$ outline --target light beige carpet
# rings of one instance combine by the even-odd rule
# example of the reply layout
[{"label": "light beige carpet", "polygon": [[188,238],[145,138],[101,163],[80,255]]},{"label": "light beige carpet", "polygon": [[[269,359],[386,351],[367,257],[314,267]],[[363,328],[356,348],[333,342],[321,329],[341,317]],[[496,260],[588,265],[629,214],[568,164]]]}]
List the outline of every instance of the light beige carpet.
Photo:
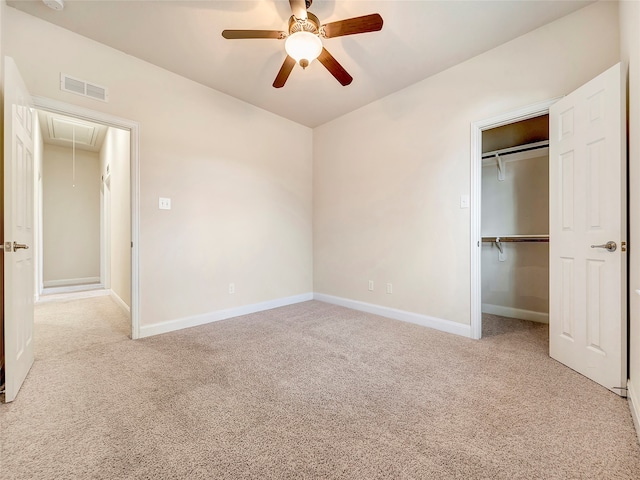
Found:
[{"label": "light beige carpet", "polygon": [[486,339],[476,341],[319,302],[309,302],[137,341],[127,340],[128,324],[108,297],[38,307],[36,361],[15,403],[0,406],[0,477],[4,479],[200,478],[215,479],[538,479],[640,479],[640,450],[626,401],[547,357],[546,327],[525,322],[506,322],[494,317],[485,319]]}]

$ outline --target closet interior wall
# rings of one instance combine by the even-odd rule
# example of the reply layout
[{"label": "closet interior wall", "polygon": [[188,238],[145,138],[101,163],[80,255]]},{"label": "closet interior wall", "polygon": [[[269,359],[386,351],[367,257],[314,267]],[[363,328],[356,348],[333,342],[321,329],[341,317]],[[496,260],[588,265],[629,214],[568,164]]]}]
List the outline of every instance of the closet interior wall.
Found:
[{"label": "closet interior wall", "polygon": [[[501,155],[501,169],[495,156],[483,160],[482,177],[482,237],[504,237],[522,235],[532,236],[549,235],[549,187],[548,148],[544,147],[523,152]],[[549,243],[544,241],[506,242],[497,243],[485,240],[482,245],[482,312],[491,314],[548,323],[549,301]],[[548,115],[483,132],[483,152],[487,152],[548,141]]]},{"label": "closet interior wall", "polygon": [[45,288],[98,283],[100,276],[100,174],[98,153],[67,147],[45,143],[43,151],[44,164],[43,169],[43,284]]}]

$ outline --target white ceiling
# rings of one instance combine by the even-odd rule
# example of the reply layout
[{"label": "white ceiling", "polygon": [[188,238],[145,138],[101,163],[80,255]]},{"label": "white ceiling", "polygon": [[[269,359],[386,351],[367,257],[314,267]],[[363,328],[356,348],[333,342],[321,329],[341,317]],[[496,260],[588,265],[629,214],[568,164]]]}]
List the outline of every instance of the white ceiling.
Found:
[{"label": "white ceiling", "polygon": [[379,12],[385,21],[382,31],[323,40],[324,46],[355,79],[348,87],[341,86],[319,62],[313,62],[305,71],[296,65],[283,89],[274,89],[272,84],[285,57],[283,41],[270,39],[226,40],[221,35],[222,29],[250,29],[285,30],[291,13],[288,0],[144,0],[140,1],[66,0],[64,11],[54,11],[45,6],[41,0],[7,0],[9,5],[262,108],[310,127],[319,125],[417,82],[585,6],[592,1],[511,0],[507,1],[347,0],[315,0],[310,9],[324,23]]}]

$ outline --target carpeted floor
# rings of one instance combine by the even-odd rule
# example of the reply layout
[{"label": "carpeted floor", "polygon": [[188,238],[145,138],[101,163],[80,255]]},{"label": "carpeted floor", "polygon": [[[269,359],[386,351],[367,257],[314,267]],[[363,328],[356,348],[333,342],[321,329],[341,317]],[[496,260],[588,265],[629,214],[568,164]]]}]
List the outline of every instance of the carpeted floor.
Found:
[{"label": "carpeted floor", "polygon": [[1,479],[99,479],[132,478],[165,479],[449,479],[640,479],[640,449],[626,401],[547,357],[546,326],[491,317],[485,319],[485,339],[477,341],[314,301],[136,341],[128,340],[128,323],[108,296],[76,301],[37,306],[36,361],[15,403],[0,406],[0,475]]}]

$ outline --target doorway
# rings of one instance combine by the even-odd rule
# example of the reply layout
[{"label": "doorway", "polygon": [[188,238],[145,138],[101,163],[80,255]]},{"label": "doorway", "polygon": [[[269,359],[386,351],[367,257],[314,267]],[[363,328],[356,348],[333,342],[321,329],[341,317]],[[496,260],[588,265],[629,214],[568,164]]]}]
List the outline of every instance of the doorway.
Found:
[{"label": "doorway", "polygon": [[[37,174],[36,195],[36,247],[37,253],[36,292],[37,296],[101,289],[107,289],[127,311],[130,301],[130,281],[119,282],[111,291],[111,269],[115,270],[117,278],[130,278],[130,187],[129,183],[130,157],[129,153],[130,135],[128,131],[49,112],[37,110],[36,137],[40,144],[36,150],[35,161]],[[111,195],[111,176],[116,171],[115,194]],[[116,230],[112,232],[112,215]]]},{"label": "doorway", "polygon": [[[39,255],[36,277],[36,296],[41,300],[45,298],[37,293],[83,297],[101,293],[108,294],[130,318],[130,338],[139,338],[138,240],[139,236],[139,128],[138,123],[41,97],[33,97],[35,108],[46,118],[61,118],[78,125],[85,125],[95,129],[88,137],[95,138],[92,180],[92,216],[91,235],[92,240],[91,273],[85,276],[74,276],[67,274],[67,285],[50,287],[46,273],[46,226],[42,220],[38,222],[36,236],[37,250],[43,254]],[[41,202],[44,198],[46,176],[38,174],[36,178],[36,187],[41,194],[35,199],[41,206],[36,218],[42,219],[47,212]],[[78,188],[78,183],[74,184],[73,151],[66,158],[67,167],[72,167],[65,182],[71,181],[71,189]],[[80,151],[76,137],[75,174],[80,178]],[[71,129],[71,146],[73,150],[73,129]],[[46,174],[46,167],[41,170]]]},{"label": "doorway", "polygon": [[[530,106],[517,111],[472,124],[472,157],[471,174],[472,178],[471,187],[472,208],[471,217],[472,221],[471,228],[472,233],[471,254],[471,337],[479,340],[482,336],[482,312],[483,308],[482,291],[482,261],[484,248],[482,224],[483,211],[482,200],[483,152],[483,133],[503,127],[541,117],[548,116],[550,106],[557,101],[554,99]],[[500,251],[494,240],[486,234],[487,243],[494,246],[494,250]],[[508,311],[513,315],[513,310],[502,310],[503,314]],[[506,143],[520,143],[517,139]],[[539,139],[533,139],[533,143],[539,143]],[[493,236],[506,235],[497,232]],[[501,246],[504,253],[504,245],[503,241]],[[494,148],[494,152],[500,150],[500,148]],[[500,139],[500,134],[495,137]],[[504,259],[506,254],[502,253]]]},{"label": "doorway", "polygon": [[482,224],[481,267],[483,336],[499,334],[514,328],[531,329],[530,321],[548,324],[549,306],[549,115],[543,115],[482,131]]}]

